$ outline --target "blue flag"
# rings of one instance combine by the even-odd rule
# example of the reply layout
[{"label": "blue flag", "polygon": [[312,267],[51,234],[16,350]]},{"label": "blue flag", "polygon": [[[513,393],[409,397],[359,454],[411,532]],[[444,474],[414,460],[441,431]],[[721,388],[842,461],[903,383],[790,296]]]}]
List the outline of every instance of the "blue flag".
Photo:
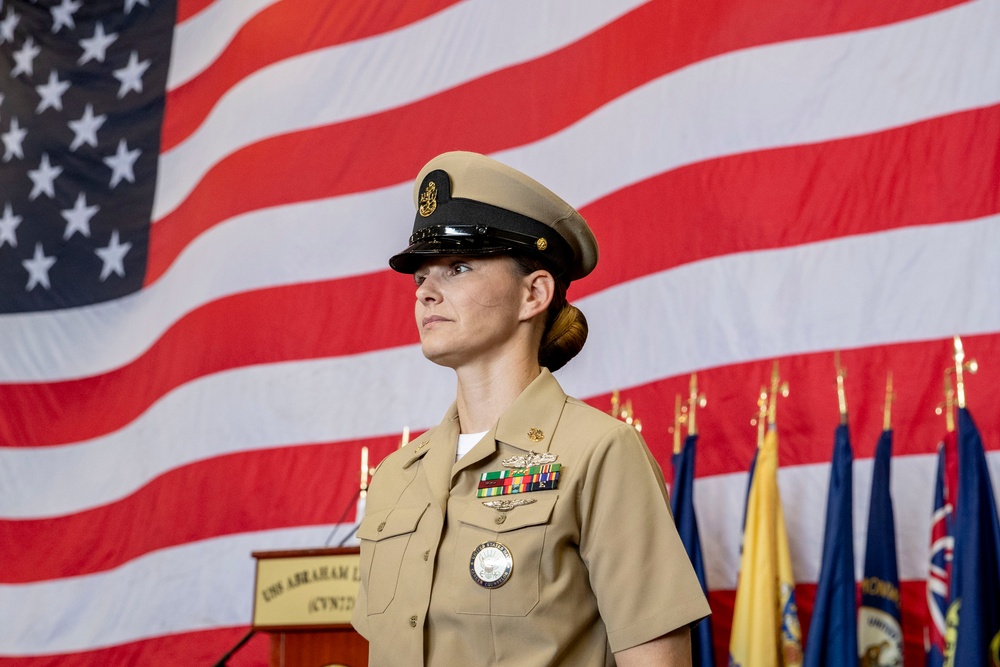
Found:
[{"label": "blue flag", "polygon": [[929,572],[926,585],[926,596],[928,607],[928,620],[925,630],[926,667],[944,667],[946,622],[945,618],[950,600],[949,594],[954,542],[953,507],[952,503],[957,482],[947,471],[957,466],[949,462],[957,453],[957,445],[954,432],[948,432],[938,447],[934,502],[931,527]]},{"label": "blue flag", "polygon": [[[688,435],[681,452],[673,457],[674,475],[670,498],[671,508],[676,526],[703,589],[707,596],[708,590],[696,516],[694,509],[693,492],[697,435]],[[693,663],[694,667],[714,667],[713,637],[710,617],[703,620],[693,628],[691,634]]]},{"label": "blue flag", "polygon": [[962,407],[958,412],[958,488],[955,512],[955,541],[950,604],[947,615],[946,648],[946,666],[953,667],[967,666],[1000,666],[1000,526],[984,450],[979,433],[968,411]]},{"label": "blue flag", "polygon": [[853,456],[847,426],[841,423],[836,431],[830,478],[823,549],[818,589],[805,652],[804,667],[830,667],[835,666],[856,667],[858,663],[856,593],[854,573],[853,528]]},{"label": "blue flag", "polygon": [[858,621],[858,639],[863,665],[901,664],[903,659],[903,638],[901,624],[900,595],[893,504],[890,490],[893,435],[891,430],[884,430],[877,445],[873,468],[871,496],[869,511],[861,604]]}]

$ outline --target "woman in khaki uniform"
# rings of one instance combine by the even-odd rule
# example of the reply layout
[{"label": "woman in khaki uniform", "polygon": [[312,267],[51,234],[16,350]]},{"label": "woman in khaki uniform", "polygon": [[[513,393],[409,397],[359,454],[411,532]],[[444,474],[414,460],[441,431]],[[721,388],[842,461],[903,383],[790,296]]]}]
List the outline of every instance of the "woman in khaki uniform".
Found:
[{"label": "woman in khaki uniform", "polygon": [[708,605],[672,522],[661,472],[635,428],[565,395],[550,371],[561,367],[581,349],[588,329],[581,312],[566,302],[567,284],[592,272],[597,260],[597,244],[585,221],[572,207],[526,175],[479,154],[453,151],[432,159],[417,176],[414,195],[417,215],[409,247],[389,260],[394,270],[415,275],[415,312],[423,352],[429,360],[456,370],[457,399],[440,424],[384,460],[373,477],[360,529],[362,584],[352,624],[370,643],[370,665],[515,665],[519,666],[690,665],[689,626],[709,613]]}]

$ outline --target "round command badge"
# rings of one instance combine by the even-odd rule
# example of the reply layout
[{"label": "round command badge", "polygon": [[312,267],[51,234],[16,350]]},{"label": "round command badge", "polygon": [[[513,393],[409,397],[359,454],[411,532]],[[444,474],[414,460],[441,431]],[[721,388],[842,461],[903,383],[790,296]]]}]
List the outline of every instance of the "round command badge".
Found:
[{"label": "round command badge", "polygon": [[489,541],[478,546],[473,552],[470,562],[470,574],[474,581],[481,586],[488,588],[495,588],[504,584],[510,577],[513,565],[512,557],[508,549],[499,542]]}]

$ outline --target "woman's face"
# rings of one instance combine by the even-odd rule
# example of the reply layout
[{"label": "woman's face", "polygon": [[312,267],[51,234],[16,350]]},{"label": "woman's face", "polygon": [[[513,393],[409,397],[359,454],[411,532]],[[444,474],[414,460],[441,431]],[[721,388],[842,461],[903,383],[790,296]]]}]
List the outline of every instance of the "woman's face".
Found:
[{"label": "woman's face", "polygon": [[505,256],[470,257],[466,256],[444,256],[427,260],[415,273],[416,295],[415,316],[424,356],[440,365],[455,368],[468,363],[498,358],[512,344],[523,318],[523,306],[529,291],[525,278],[516,271],[514,261]]}]

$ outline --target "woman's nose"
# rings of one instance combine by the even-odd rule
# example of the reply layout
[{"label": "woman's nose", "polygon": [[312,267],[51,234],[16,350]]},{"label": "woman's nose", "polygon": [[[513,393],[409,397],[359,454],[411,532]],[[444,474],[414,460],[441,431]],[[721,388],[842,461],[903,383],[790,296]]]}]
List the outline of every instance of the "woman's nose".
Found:
[{"label": "woman's nose", "polygon": [[432,276],[428,274],[421,281],[417,286],[416,293],[416,297],[419,301],[427,303],[435,302],[439,300],[440,296],[436,280]]}]

